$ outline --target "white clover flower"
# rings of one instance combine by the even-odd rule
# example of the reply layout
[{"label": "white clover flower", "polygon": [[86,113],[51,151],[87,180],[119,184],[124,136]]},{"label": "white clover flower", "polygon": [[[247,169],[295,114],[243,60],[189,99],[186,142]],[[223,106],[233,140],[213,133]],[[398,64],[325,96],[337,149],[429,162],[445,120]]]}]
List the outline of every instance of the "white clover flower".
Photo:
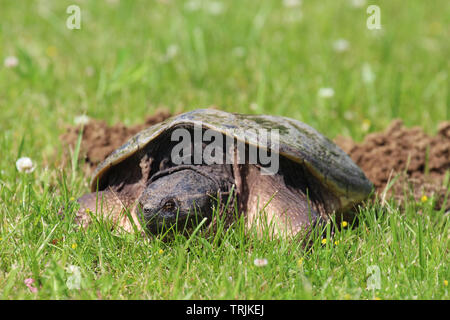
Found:
[{"label": "white clover flower", "polygon": [[225,8],[223,3],[218,1],[213,1],[215,2],[208,2],[207,8],[206,8],[208,12],[212,15],[219,15],[223,13]]},{"label": "white clover flower", "polygon": [[90,119],[87,115],[83,114],[83,115],[76,116],[74,119],[74,124],[77,125],[85,125],[89,123]]},{"label": "white clover flower", "polygon": [[374,29],[370,30],[369,34],[371,34],[369,35],[375,38],[379,38],[383,37],[385,33],[385,29],[381,28],[379,29]]},{"label": "white clover flower", "polygon": [[118,4],[119,4],[120,0],[106,0],[106,3],[112,6],[114,6]]},{"label": "white clover flower", "polygon": [[51,7],[48,0],[37,1],[37,11],[40,16],[45,17],[49,17],[51,13]]},{"label": "white clover flower", "polygon": [[177,55],[178,53],[178,46],[176,44],[172,44],[168,46],[166,53],[166,57],[167,59],[171,59]]},{"label": "white clover flower", "polygon": [[257,103],[256,102],[252,102],[249,107],[251,110],[255,111],[259,109],[259,107]]},{"label": "white clover flower", "polygon": [[16,167],[19,172],[21,172],[30,173],[34,171],[35,167],[32,160],[28,157],[20,157],[16,162]]},{"label": "white clover flower", "polygon": [[337,52],[344,52],[348,50],[349,48],[349,41],[348,41],[345,39],[338,39],[333,42],[333,49]]},{"label": "white clover flower", "polygon": [[327,87],[323,87],[325,88],[320,88],[318,92],[318,96],[322,98],[328,99],[333,97],[335,93],[333,88]]},{"label": "white clover flower", "polygon": [[245,48],[241,47],[236,47],[232,49],[232,55],[236,56],[237,57],[241,57],[245,56],[246,52]]},{"label": "white clover flower", "polygon": [[184,6],[187,11],[196,11],[200,9],[201,8],[201,4],[200,1],[196,0],[193,0],[186,2]]},{"label": "white clover flower", "polygon": [[366,0],[350,0],[350,4],[355,8],[361,8],[366,4]]},{"label": "white clover flower", "polygon": [[365,62],[362,68],[362,79],[365,84],[373,83],[375,79],[375,75],[372,70],[370,64],[366,63]]},{"label": "white clover flower", "polygon": [[5,58],[4,62],[4,66],[7,68],[13,68],[17,66],[18,66],[19,62],[18,58],[14,56],[9,56]]},{"label": "white clover flower", "polygon": [[347,120],[352,120],[356,117],[355,116],[354,112],[353,112],[349,110],[347,111],[345,111],[344,114],[344,118]]},{"label": "white clover flower", "polygon": [[268,260],[264,258],[260,259],[262,258],[258,258],[254,260],[254,265],[259,267],[263,267],[267,265],[268,265]]},{"label": "white clover flower", "polygon": [[302,4],[302,0],[283,0],[283,6],[290,8],[295,7],[297,7],[301,5]]},{"label": "white clover flower", "polygon": [[162,62],[165,63],[171,60],[176,56],[177,56],[179,50],[177,45],[175,44],[171,44],[166,48],[166,52],[165,53],[161,59]]},{"label": "white clover flower", "polygon": [[70,275],[67,279],[66,284],[69,290],[79,290],[81,285],[81,272],[79,266],[69,265],[67,269],[67,270]]},{"label": "white clover flower", "polygon": [[80,271],[79,267],[74,265],[69,265],[67,269],[69,273],[79,273]]}]

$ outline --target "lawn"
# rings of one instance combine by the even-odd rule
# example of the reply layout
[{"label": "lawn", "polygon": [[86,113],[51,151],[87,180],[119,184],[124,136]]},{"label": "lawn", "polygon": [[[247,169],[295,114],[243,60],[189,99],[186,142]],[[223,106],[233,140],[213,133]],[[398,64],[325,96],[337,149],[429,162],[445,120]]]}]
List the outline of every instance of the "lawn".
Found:
[{"label": "lawn", "polygon": [[[230,112],[285,115],[307,123],[332,139],[339,135],[350,136],[359,142],[368,133],[383,130],[394,118],[401,118],[407,126],[419,125],[431,134],[435,133],[439,122],[450,118],[449,69],[450,43],[450,5],[447,0],[321,1],[232,0],[226,1],[61,0],[21,1],[0,0],[0,242],[0,298],[8,299],[449,299],[449,214],[432,209],[432,199],[421,202],[410,201],[400,207],[394,201],[364,203],[358,210],[358,222],[332,228],[333,221],[326,226],[324,238],[318,237],[306,248],[302,239],[288,240],[257,237],[244,233],[239,222],[215,235],[199,232],[191,236],[178,235],[168,240],[143,238],[139,235],[110,232],[106,223],[99,223],[86,230],[76,231],[71,214],[61,218],[57,213],[62,206],[75,207],[75,199],[88,191],[89,176],[84,173],[75,149],[67,158],[68,148],[58,138],[77,116],[84,114],[113,123],[137,124],[160,107],[179,112],[213,105]],[[81,30],[66,28],[67,6],[77,4],[81,10]],[[381,29],[368,30],[366,9],[372,3],[380,7]],[[29,156],[36,166],[32,173],[17,172],[16,159]]]}]

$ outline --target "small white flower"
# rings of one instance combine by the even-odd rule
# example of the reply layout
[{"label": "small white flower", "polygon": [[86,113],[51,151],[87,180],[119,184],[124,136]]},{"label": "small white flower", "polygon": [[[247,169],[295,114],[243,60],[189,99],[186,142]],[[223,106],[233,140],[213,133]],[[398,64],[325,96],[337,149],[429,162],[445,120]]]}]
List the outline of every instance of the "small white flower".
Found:
[{"label": "small white flower", "polygon": [[67,269],[67,273],[71,275],[67,278],[66,284],[69,290],[78,290],[80,289],[81,281],[81,272],[79,266],[69,265]]},{"label": "small white flower", "polygon": [[350,0],[350,4],[354,7],[357,8],[361,8],[366,4],[366,0]]},{"label": "small white flower", "polygon": [[254,265],[259,267],[263,267],[267,265],[268,264],[268,260],[264,258],[260,259],[261,258],[258,258],[254,260]]},{"label": "small white flower", "polygon": [[327,87],[323,87],[325,88],[320,88],[318,92],[318,96],[322,98],[328,99],[333,97],[335,93],[333,88]]},{"label": "small white flower", "polygon": [[301,5],[302,4],[302,0],[283,0],[283,6],[290,8],[295,7],[297,7]]},{"label": "small white flower", "polygon": [[79,269],[80,270],[78,266],[73,265],[69,265],[67,269],[69,273],[79,273]]},{"label": "small white flower", "polygon": [[251,106],[249,106],[251,110],[255,111],[259,109],[259,107],[257,103],[254,102],[249,105]]},{"label": "small white flower", "polygon": [[201,4],[200,1],[196,0],[193,0],[186,2],[184,6],[187,11],[196,11],[200,9],[201,8]]},{"label": "small white flower", "polygon": [[381,28],[379,29],[374,29],[370,30],[370,33],[369,31],[370,36],[375,37],[373,38],[378,38],[383,37],[385,33],[385,29]]},{"label": "small white flower", "polygon": [[370,64],[366,63],[365,63],[362,68],[362,78],[363,82],[369,84],[369,83],[373,83],[375,79],[375,75],[372,70]]},{"label": "small white flower", "polygon": [[169,61],[175,57],[178,53],[178,47],[176,44],[172,44],[167,47],[166,52],[162,58],[162,61],[165,62]]},{"label": "small white flower", "polygon": [[167,48],[166,55],[167,57],[171,58],[175,57],[178,53],[178,46],[176,44],[172,44]]},{"label": "small white flower", "polygon": [[349,48],[349,41],[348,41],[345,39],[338,39],[333,42],[333,49],[337,52],[344,52],[348,50]]},{"label": "small white flower", "polygon": [[16,167],[19,172],[21,172],[30,173],[34,171],[35,167],[31,159],[27,157],[20,157],[16,162]]},{"label": "small white flower", "polygon": [[4,66],[7,68],[12,68],[16,67],[19,63],[19,61],[17,57],[13,56],[9,56],[5,58],[4,62]]},{"label": "small white flower", "polygon": [[51,13],[51,6],[50,6],[48,1],[47,0],[37,1],[37,12],[40,16],[45,17],[49,17]]},{"label": "small white flower", "polygon": [[112,6],[118,5],[117,4],[121,1],[119,0],[106,0],[107,4],[111,5]]},{"label": "small white flower", "polygon": [[90,119],[87,115],[83,114],[83,115],[76,116],[74,120],[74,124],[77,125],[85,125],[89,123]]},{"label": "small white flower", "polygon": [[212,15],[219,15],[223,13],[224,11],[224,4],[221,2],[215,1],[213,2],[208,2],[207,11]]},{"label": "small white flower", "polygon": [[349,111],[345,111],[344,113],[344,117],[346,120],[350,120],[349,121],[354,119],[355,118],[355,114],[351,111],[347,110]]},{"label": "small white flower", "polygon": [[236,47],[232,49],[232,54],[237,57],[242,57],[244,56],[246,52],[245,48],[241,47]]}]

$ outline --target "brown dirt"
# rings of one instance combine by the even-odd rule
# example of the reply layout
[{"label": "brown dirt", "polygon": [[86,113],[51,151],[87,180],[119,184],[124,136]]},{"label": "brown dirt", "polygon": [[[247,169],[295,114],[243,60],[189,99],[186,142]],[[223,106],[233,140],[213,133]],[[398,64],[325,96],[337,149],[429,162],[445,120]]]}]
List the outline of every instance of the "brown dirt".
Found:
[{"label": "brown dirt", "polygon": [[[135,134],[147,127],[165,120],[172,115],[166,110],[157,110],[154,115],[148,116],[144,123],[128,127],[121,123],[118,123],[112,126],[108,126],[104,120],[90,119],[88,123],[84,125],[80,153],[85,161],[85,168],[88,173],[90,172],[113,151],[124,143]],[[60,137],[62,142],[73,149],[77,142],[81,126],[70,126],[64,134]]]},{"label": "brown dirt", "polygon": [[[450,171],[450,122],[444,122],[439,125],[438,134],[433,137],[426,135],[420,127],[405,128],[401,120],[396,120],[383,132],[368,134],[362,143],[355,143],[349,138],[339,137],[334,140],[362,169],[368,178],[373,182],[377,192],[382,195],[385,190],[387,195],[394,195],[396,199],[402,200],[406,197],[414,197],[415,201],[420,201],[424,195],[430,199],[434,196],[436,208],[441,208],[444,203],[446,193],[449,191],[448,178],[446,178],[446,172]],[[450,209],[450,200],[444,206]],[[392,185],[386,188],[388,184]]]},{"label": "brown dirt", "polygon": [[[406,197],[413,197],[418,202],[425,195],[430,199],[434,198],[436,208],[441,208],[449,190],[449,180],[445,173],[450,171],[450,122],[444,122],[439,125],[438,134],[433,137],[426,135],[420,127],[405,128],[401,120],[396,120],[383,132],[368,134],[362,143],[355,143],[351,138],[337,137],[335,141],[362,169],[370,180],[374,183],[377,193],[382,195],[385,190],[387,196],[392,196],[401,201]],[[85,168],[88,174],[114,150],[135,134],[146,127],[162,121],[171,116],[167,110],[159,110],[154,115],[147,117],[144,123],[128,127],[120,123],[108,127],[105,121],[92,119],[84,127],[80,153],[84,158],[86,164]],[[81,128],[79,125],[68,128],[66,133],[61,136],[62,142],[74,148]],[[446,209],[450,209],[450,199],[445,204]],[[391,185],[386,188],[387,184]]]}]

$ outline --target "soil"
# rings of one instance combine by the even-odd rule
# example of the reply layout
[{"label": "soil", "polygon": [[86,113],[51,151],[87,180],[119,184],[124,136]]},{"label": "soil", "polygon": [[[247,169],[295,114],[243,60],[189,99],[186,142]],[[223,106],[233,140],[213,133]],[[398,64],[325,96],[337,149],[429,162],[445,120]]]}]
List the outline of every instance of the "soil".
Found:
[{"label": "soil", "polygon": [[[450,210],[450,200],[445,202],[449,188],[450,162],[450,122],[440,123],[437,136],[428,136],[420,127],[406,128],[401,120],[396,120],[383,132],[368,134],[362,143],[355,143],[351,138],[337,137],[335,141],[361,168],[374,184],[377,194],[384,198],[392,196],[401,201],[407,198],[413,197],[415,201],[419,202],[427,197],[437,209],[443,206]],[[142,129],[162,121],[171,116],[167,110],[159,110],[153,115],[147,117],[144,123],[128,127],[120,123],[108,127],[105,121],[92,119],[84,126],[80,152],[84,158],[86,164],[85,168],[88,174],[113,151]],[[77,141],[81,126],[68,127],[66,134],[61,135],[61,140],[73,148]]]},{"label": "soil", "polygon": [[[95,167],[117,148],[124,144],[127,140],[140,131],[147,127],[163,121],[172,115],[166,110],[158,110],[152,115],[147,117],[144,123],[128,127],[121,123],[118,123],[112,126],[108,126],[106,122],[102,120],[90,119],[88,123],[84,125],[80,153],[81,157],[84,157],[85,163],[85,170],[88,173],[92,172]],[[65,133],[60,138],[65,145],[69,145],[73,150],[77,142],[82,125],[68,127]]]},{"label": "soil", "polygon": [[[427,199],[434,202],[434,206],[438,209],[444,205],[444,201],[449,190],[450,158],[450,122],[444,122],[439,125],[437,136],[428,136],[420,127],[406,128],[401,120],[394,120],[384,132],[374,133],[367,135],[362,143],[355,143],[349,138],[339,137],[334,140],[361,168],[369,179],[373,182],[377,192],[382,195],[393,195],[397,200],[402,200],[406,197],[412,197],[418,202]],[[450,208],[450,200],[445,203],[445,208]]]}]

